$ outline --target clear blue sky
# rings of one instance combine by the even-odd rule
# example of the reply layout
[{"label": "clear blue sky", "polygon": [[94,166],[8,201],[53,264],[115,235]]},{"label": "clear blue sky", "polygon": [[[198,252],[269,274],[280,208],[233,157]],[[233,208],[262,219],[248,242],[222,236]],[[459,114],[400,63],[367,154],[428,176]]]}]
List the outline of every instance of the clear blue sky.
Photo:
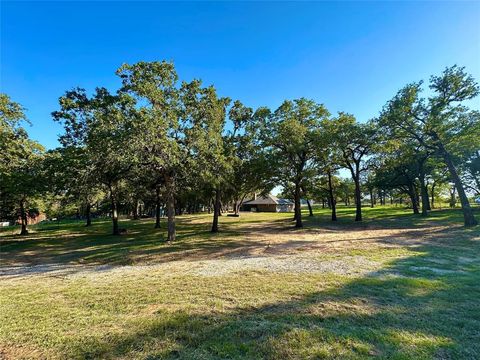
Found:
[{"label": "clear blue sky", "polygon": [[[352,112],[361,122],[377,115],[381,107],[402,85],[439,73],[445,66],[457,63],[464,66],[480,81],[480,2],[474,2],[285,2],[245,3],[223,2],[168,3],[94,2],[9,2],[1,1],[1,90],[25,106],[33,126],[28,128],[31,136],[49,148],[57,146],[57,137],[62,128],[51,120],[50,113],[57,108],[57,99],[66,90],[78,85],[92,91],[97,85],[117,89],[119,82],[113,72],[123,63],[144,60],[173,60],[182,79],[202,78],[205,84],[214,84],[221,95],[240,100],[252,107],[264,105],[276,108],[284,99],[306,96],[324,104],[333,112],[342,111]],[[478,100],[472,105],[478,107]]]}]

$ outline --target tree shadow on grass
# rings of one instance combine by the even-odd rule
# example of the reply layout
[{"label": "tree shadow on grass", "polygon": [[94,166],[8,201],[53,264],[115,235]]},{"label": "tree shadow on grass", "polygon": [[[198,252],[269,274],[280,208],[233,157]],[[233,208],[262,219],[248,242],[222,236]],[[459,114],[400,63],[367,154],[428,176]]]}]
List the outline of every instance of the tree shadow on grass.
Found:
[{"label": "tree shadow on grass", "polygon": [[[330,209],[324,209],[314,212],[314,217],[306,216],[303,217],[305,227],[310,229],[327,227],[325,228],[337,229],[341,228],[350,229],[402,229],[416,227],[421,227],[443,225],[447,223],[461,225],[463,224],[463,214],[461,209],[435,209],[429,212],[428,217],[423,217],[419,214],[414,214],[408,209],[392,207],[377,207],[373,208],[363,208],[363,221],[359,222],[352,221],[355,216],[353,208],[340,208],[337,214],[337,221],[332,223]],[[476,218],[480,217],[480,208],[473,208]]]},{"label": "tree shadow on grass", "polygon": [[[341,285],[325,276],[326,285],[322,290],[304,293],[290,300],[208,314],[189,313],[185,310],[173,311],[159,310],[132,323],[130,329],[120,334],[111,334],[103,338],[91,338],[67,345],[79,358],[97,358],[136,357],[150,359],[223,359],[228,358],[269,359],[367,358],[372,357],[384,359],[477,359],[480,355],[480,313],[477,308],[480,295],[480,243],[467,239],[456,241],[452,239],[452,247],[447,253],[444,248],[430,245],[418,247],[412,256],[392,261],[387,267],[360,278],[344,278]],[[466,254],[464,248],[470,249]]]},{"label": "tree shadow on grass", "polygon": [[[421,241],[429,226],[428,233],[435,234],[434,226],[444,227],[450,223],[450,213],[458,215],[455,211],[436,212],[435,216],[441,219],[419,225],[414,223],[419,218],[404,214],[400,221],[397,214],[391,218],[385,214],[388,210],[380,209],[384,217],[375,220],[358,223],[345,219],[335,223],[328,221],[325,214],[312,217],[305,217],[305,229],[295,229],[288,214],[273,214],[267,221],[264,214],[251,214],[243,218],[224,219],[221,225],[221,232],[217,234],[210,233],[210,216],[185,216],[178,219],[177,241],[170,243],[165,243],[165,222],[160,229],[153,229],[152,221],[125,221],[120,225],[127,229],[127,234],[119,237],[108,235],[110,228],[110,221],[97,221],[92,228],[86,228],[80,223],[63,224],[56,230],[42,230],[25,237],[10,235],[2,236],[0,242],[0,255],[2,265],[30,265],[51,263],[72,264],[96,264],[127,265],[142,262],[158,262],[240,255],[249,255],[261,252],[276,253],[270,246],[270,239],[281,238],[284,248],[296,249],[319,248],[325,247],[328,241],[320,239],[323,233],[347,233],[358,232],[358,237],[355,241],[390,241],[400,244],[403,238],[405,244],[415,238]],[[377,229],[399,229],[403,231],[384,239],[380,235],[362,233],[363,231]],[[313,232],[320,238],[314,241],[298,240],[297,234],[307,238]]]},{"label": "tree shadow on grass", "polygon": [[[211,234],[209,219],[196,216],[186,216],[178,218],[177,234],[176,241],[168,243],[165,240],[166,225],[163,221],[161,229],[153,229],[153,224],[149,221],[121,221],[121,226],[127,230],[127,234],[120,236],[113,236],[108,234],[110,230],[110,223],[106,221],[98,222],[88,229],[78,223],[62,225],[58,228],[46,230],[41,228],[25,237],[14,235],[5,235],[0,238],[1,261],[2,265],[34,265],[54,263],[65,264],[94,264],[129,265],[137,262],[152,261],[168,261],[211,256],[222,256],[239,249],[255,248],[265,246],[259,242],[255,244],[244,236],[253,230],[248,227],[255,223],[255,219],[251,219],[246,223],[239,224],[231,221],[224,224],[221,233]],[[271,226],[281,231],[276,219],[264,226],[257,232],[269,231]],[[278,218],[278,223],[284,221]]]}]

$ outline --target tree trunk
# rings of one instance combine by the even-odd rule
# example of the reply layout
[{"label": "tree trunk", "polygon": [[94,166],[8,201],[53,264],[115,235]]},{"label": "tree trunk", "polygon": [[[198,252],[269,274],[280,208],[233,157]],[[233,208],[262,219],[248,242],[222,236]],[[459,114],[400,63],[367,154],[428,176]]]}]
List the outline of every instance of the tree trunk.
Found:
[{"label": "tree trunk", "polygon": [[456,196],[455,198],[456,187],[454,186],[449,190],[450,194],[450,198],[449,205],[452,209],[453,208],[456,206]]},{"label": "tree trunk", "polygon": [[88,202],[87,201],[86,208],[86,225],[84,226],[88,227],[91,226],[91,204]]},{"label": "tree trunk", "polygon": [[301,215],[301,189],[299,184],[296,184],[295,187],[294,199],[295,209],[294,208],[295,216],[295,227],[298,228],[302,228],[303,226]]},{"label": "tree trunk", "polygon": [[212,227],[211,230],[212,233],[214,233],[218,232],[218,222],[220,210],[221,203],[220,202],[220,190],[216,188],[215,193],[214,210]]},{"label": "tree trunk", "polygon": [[477,220],[475,218],[467,197],[461,180],[458,174],[454,164],[450,156],[446,150],[442,147],[443,156],[449,170],[452,179],[455,184],[461,203],[464,219],[464,226],[474,226],[478,224]]},{"label": "tree trunk", "polygon": [[422,209],[422,213],[421,215],[425,217],[428,216],[429,204],[429,200],[427,188],[425,182],[425,175],[423,170],[423,166],[421,164],[420,169],[419,180],[420,184],[421,196]]},{"label": "tree trunk", "polygon": [[167,203],[167,242],[175,241],[176,236],[175,217],[175,187],[174,178],[170,176],[167,176],[166,181]]},{"label": "tree trunk", "polygon": [[413,184],[409,184],[408,187],[408,193],[412,203],[413,214],[419,214],[419,211],[418,206],[416,193]]},{"label": "tree trunk", "polygon": [[235,199],[233,203],[233,207],[234,213],[235,216],[239,216],[240,206],[240,201],[237,199]]},{"label": "tree trunk", "polygon": [[119,227],[118,226],[118,211],[117,202],[113,188],[110,186],[111,209],[112,213],[112,221],[113,227],[112,234],[115,235],[120,235]]},{"label": "tree trunk", "polygon": [[134,220],[138,220],[139,218],[139,201],[137,198],[135,201],[134,207],[133,218]]},{"label": "tree trunk", "polygon": [[306,202],[307,200],[307,204],[309,211],[309,215],[310,217],[314,216],[312,207],[310,202],[311,201],[307,199]]},{"label": "tree trunk", "polygon": [[161,226],[160,222],[161,212],[160,192],[160,189],[157,185],[156,189],[155,200],[155,224],[154,228],[160,228]]},{"label": "tree trunk", "polygon": [[360,163],[356,161],[354,169],[351,165],[350,169],[351,175],[355,185],[355,196],[356,214],[355,221],[362,221],[361,197],[360,178],[360,169],[359,171]]},{"label": "tree trunk", "polygon": [[23,198],[20,202],[20,207],[21,225],[21,231],[20,235],[28,235],[27,224],[28,221],[25,207],[25,201]]},{"label": "tree trunk", "polygon": [[420,205],[420,196],[418,190],[418,185],[417,187],[415,183],[414,188],[414,190],[417,207],[418,206]]},{"label": "tree trunk", "polygon": [[432,184],[431,191],[431,207],[432,209],[435,208],[434,202],[435,202],[434,192],[435,186],[436,185],[435,182]]},{"label": "tree trunk", "polygon": [[331,205],[332,203],[331,210],[331,220],[333,221],[337,221],[336,210],[336,201],[333,190],[332,179],[331,174],[332,173],[328,172],[328,178],[329,194]]},{"label": "tree trunk", "polygon": [[235,202],[235,215],[238,216],[240,215],[240,209],[245,199],[246,195],[243,195],[241,199],[237,202]]},{"label": "tree trunk", "polygon": [[361,196],[360,181],[358,173],[354,180],[355,182],[355,194],[356,210],[356,214],[355,221],[362,221],[362,217],[361,200]]},{"label": "tree trunk", "polygon": [[432,210],[429,194],[428,187],[428,181],[426,181],[425,184],[426,194],[427,206],[427,210],[430,211]]},{"label": "tree trunk", "polygon": [[375,200],[374,199],[373,190],[371,189],[369,190],[370,196],[370,207],[373,208],[374,208],[375,204],[374,203]]}]

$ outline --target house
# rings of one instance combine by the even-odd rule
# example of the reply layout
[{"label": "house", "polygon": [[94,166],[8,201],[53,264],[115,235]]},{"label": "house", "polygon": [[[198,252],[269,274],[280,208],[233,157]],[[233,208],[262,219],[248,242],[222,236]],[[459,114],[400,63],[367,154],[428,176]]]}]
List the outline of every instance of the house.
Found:
[{"label": "house", "polygon": [[265,196],[256,196],[252,199],[243,203],[241,207],[241,211],[246,211],[269,212],[289,212],[293,211],[294,203],[287,199],[279,199],[273,195],[269,194]]},{"label": "house", "polygon": [[[45,213],[37,213],[39,214],[31,213],[27,213],[27,225],[32,225],[37,224],[47,219],[47,217]],[[16,224],[19,225],[22,223],[21,217],[19,216],[16,221]]]}]

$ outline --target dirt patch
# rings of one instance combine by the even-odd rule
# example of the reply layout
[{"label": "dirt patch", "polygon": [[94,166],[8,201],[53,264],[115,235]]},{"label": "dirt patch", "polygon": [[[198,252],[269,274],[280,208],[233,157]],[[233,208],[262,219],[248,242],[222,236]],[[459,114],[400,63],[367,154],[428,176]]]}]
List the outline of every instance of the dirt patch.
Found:
[{"label": "dirt patch", "polygon": [[206,276],[221,276],[232,273],[255,270],[272,272],[299,273],[330,273],[342,275],[361,275],[379,267],[379,263],[367,259],[361,256],[348,256],[341,259],[320,260],[313,258],[293,256],[287,257],[245,257],[233,259],[202,261],[201,266],[193,270],[194,274]]},{"label": "dirt patch", "polygon": [[14,360],[26,359],[24,360],[44,359],[46,358],[45,354],[38,350],[30,346],[4,345],[0,345],[0,360]]},{"label": "dirt patch", "polygon": [[[59,255],[56,243],[47,247],[23,250],[2,260],[4,266],[0,266],[0,278],[19,278],[33,276],[89,276],[100,277],[104,274],[113,275],[118,273],[124,274],[157,270],[175,274],[189,274],[203,276],[213,276],[246,270],[280,272],[304,272],[331,273],[349,275],[363,274],[367,272],[375,273],[381,265],[359,255],[379,253],[383,249],[401,248],[406,249],[432,244],[438,247],[452,247],[450,239],[464,236],[464,228],[435,225],[413,228],[380,228],[367,225],[344,228],[341,224],[301,229],[285,228],[285,222],[267,222],[241,224],[232,230],[233,236],[229,235],[227,223],[225,227],[225,234],[220,233],[206,240],[181,241],[170,243],[145,243],[145,246],[137,246],[135,239],[128,242],[121,238],[121,252],[115,249],[120,245],[115,242],[103,244],[79,243],[72,244],[67,241],[59,248],[64,252]],[[440,274],[449,260],[439,259],[434,261],[432,271]],[[90,255],[103,252],[112,256],[104,258],[96,256],[94,264]],[[457,259],[459,263],[467,263],[475,261],[467,257]],[[205,219],[192,217],[192,222],[201,222]]]},{"label": "dirt patch", "polygon": [[122,276],[143,273],[154,276],[157,271],[165,274],[203,276],[211,277],[228,275],[244,271],[262,271],[280,273],[328,273],[353,276],[366,274],[380,268],[381,263],[370,260],[362,256],[348,256],[332,259],[320,259],[316,257],[310,257],[290,255],[291,256],[251,256],[231,257],[212,260],[186,261],[178,261],[159,264],[118,266],[103,265],[97,266],[50,264],[30,266],[13,266],[0,268],[0,277],[4,279],[23,278],[34,276],[43,276],[67,278],[84,277],[96,279],[118,275]]}]

